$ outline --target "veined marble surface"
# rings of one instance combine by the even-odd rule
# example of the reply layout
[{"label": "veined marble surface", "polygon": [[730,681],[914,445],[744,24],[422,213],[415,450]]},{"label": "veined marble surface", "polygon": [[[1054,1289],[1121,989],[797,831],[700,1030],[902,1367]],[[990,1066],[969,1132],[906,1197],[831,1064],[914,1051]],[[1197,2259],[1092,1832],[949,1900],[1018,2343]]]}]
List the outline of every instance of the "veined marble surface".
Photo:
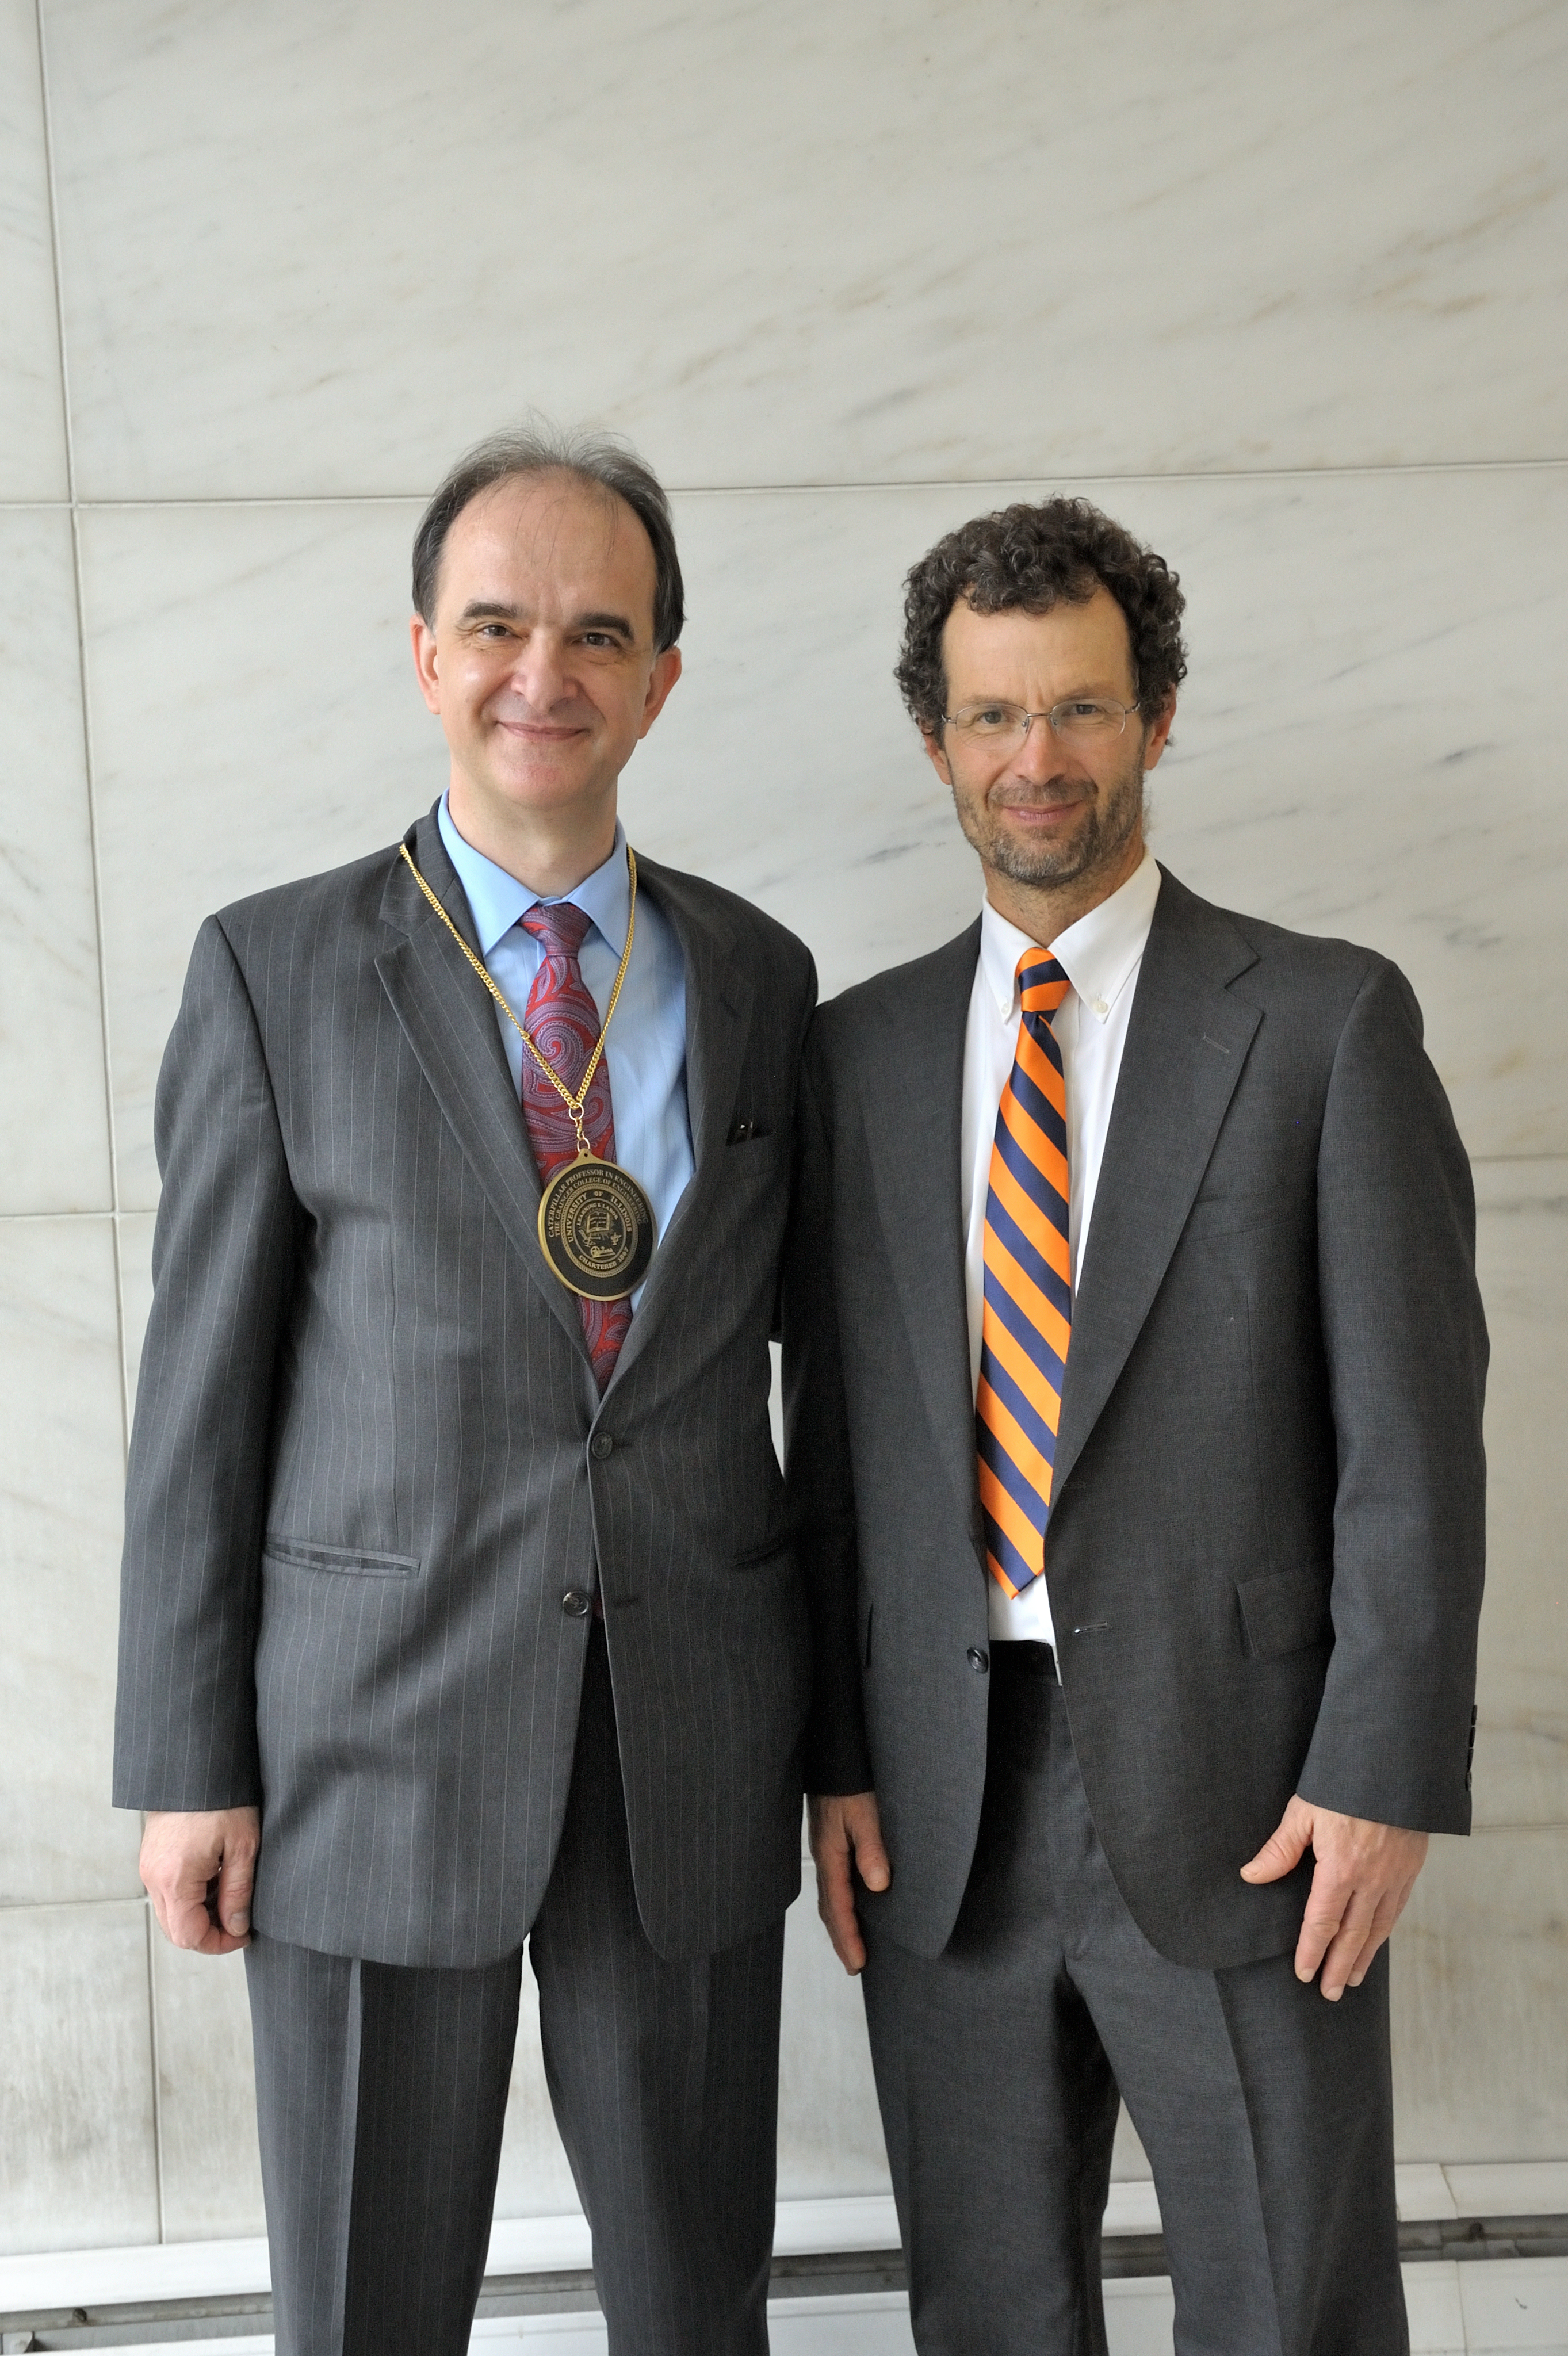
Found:
[{"label": "veined marble surface", "polygon": [[[139,1896],[137,1819],[108,1806],[116,1649],[122,1471],[122,1404],[112,1221],[97,1218],[0,1219],[0,1725],[5,1730],[5,1805],[0,1810],[0,1912],[46,1903]],[[16,2023],[0,2000],[0,2022]]]},{"label": "veined marble surface", "polygon": [[1177,10],[1145,0],[929,0],[917,10],[846,9],[829,0],[688,7],[617,0],[431,16],[415,0],[44,0],[79,484],[91,498],[427,492],[459,444],[529,404],[631,431],[669,479],[687,487],[1466,461],[1568,455],[1559,324],[1568,273],[1568,166],[1560,132],[1568,21],[1550,0],[1388,0],[1261,10],[1242,0]]},{"label": "veined marble surface", "polygon": [[159,2229],[145,1902],[126,1901],[0,1908],[0,2111],[7,2123],[0,2142],[0,2253],[48,2247],[92,2248],[157,2241]]},{"label": "veined marble surface", "polygon": [[62,509],[0,510],[0,1066],[5,1074],[5,1119],[0,1121],[0,1214],[106,1210],[111,1203],[106,1094],[70,517]]},{"label": "veined marble surface", "polygon": [[[1256,916],[1365,941],[1399,959],[1423,999],[1433,1051],[1474,1154],[1541,1153],[1568,1149],[1568,929],[1562,924],[1568,827],[1558,783],[1556,673],[1568,609],[1560,551],[1568,522],[1568,468],[1092,485],[1086,487],[1176,563],[1188,590],[1192,663],[1172,749],[1153,781],[1156,851],[1196,889]],[[446,747],[417,695],[406,645],[406,551],[417,509],[397,501],[89,510],[82,518],[90,681],[122,1205],[152,1205],[151,1093],[192,937],[203,915],[247,891],[332,865],[392,841],[445,783]],[[622,805],[634,842],[757,898],[814,948],[824,993],[940,943],[978,906],[978,871],[891,684],[905,570],[938,535],[982,506],[1047,487],[1019,484],[977,498],[965,487],[683,496],[676,505],[692,603],[684,679],[627,774]]]},{"label": "veined marble surface", "polygon": [[0,0],[0,501],[50,500],[66,497],[67,478],[60,364],[36,0]]}]

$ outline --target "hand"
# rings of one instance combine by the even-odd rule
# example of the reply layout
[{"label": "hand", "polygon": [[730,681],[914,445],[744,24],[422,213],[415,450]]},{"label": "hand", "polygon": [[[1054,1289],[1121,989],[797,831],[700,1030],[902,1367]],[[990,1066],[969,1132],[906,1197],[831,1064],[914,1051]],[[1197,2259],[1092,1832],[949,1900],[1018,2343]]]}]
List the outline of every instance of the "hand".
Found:
[{"label": "hand", "polygon": [[852,1860],[867,1888],[880,1892],[890,1885],[891,1869],[880,1835],[879,1814],[875,1791],[850,1795],[811,1796],[809,1801],[810,1838],[818,1883],[818,1911],[846,1973],[856,1975],[865,1967],[866,1953],[855,1913],[851,1870]]},{"label": "hand", "polygon": [[153,1812],[146,1816],[138,1868],[161,1928],[175,1947],[223,1955],[248,1945],[254,1863],[260,1843],[260,1814],[254,1805],[208,1812]]},{"label": "hand", "polygon": [[1291,1798],[1279,1826],[1251,1861],[1240,1869],[1242,1878],[1255,1884],[1276,1880],[1292,1869],[1310,1845],[1316,1861],[1294,1959],[1297,1978],[1308,1983],[1321,1967],[1320,1994],[1337,2002],[1347,1986],[1359,1987],[1406,1904],[1427,1854],[1428,1835],[1316,1807],[1297,1795]]}]

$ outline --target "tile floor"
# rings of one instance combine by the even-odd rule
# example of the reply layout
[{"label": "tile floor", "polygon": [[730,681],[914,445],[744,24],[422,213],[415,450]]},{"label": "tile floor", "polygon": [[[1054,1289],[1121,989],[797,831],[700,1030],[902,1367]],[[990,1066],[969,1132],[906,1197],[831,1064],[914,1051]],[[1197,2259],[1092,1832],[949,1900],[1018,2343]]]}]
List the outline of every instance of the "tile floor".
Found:
[{"label": "tile floor", "polygon": [[[1413,2356],[1568,2356],[1568,2258],[1416,2264],[1404,2268]],[[872,2296],[803,2297],[776,2302],[769,2312],[773,2356],[912,2356],[907,2306],[901,2293]],[[508,2349],[525,2349],[531,2356],[602,2356],[607,2343],[602,2319],[595,2314],[489,2319],[476,2326],[471,2344],[475,2356],[504,2356]],[[1154,2278],[1112,2281],[1105,2286],[1111,2356],[1171,2356],[1172,2304],[1168,2281]],[[274,2356],[270,2335],[101,2351],[98,2356]]]}]

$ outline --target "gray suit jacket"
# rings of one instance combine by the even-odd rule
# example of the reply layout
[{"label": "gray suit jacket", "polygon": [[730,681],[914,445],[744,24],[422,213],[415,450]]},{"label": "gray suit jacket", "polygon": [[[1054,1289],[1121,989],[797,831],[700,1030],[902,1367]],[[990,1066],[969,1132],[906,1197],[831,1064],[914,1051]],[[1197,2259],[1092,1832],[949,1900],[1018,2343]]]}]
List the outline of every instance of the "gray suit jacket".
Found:
[{"label": "gray suit jacket", "polygon": [[[566,1798],[589,1622],[563,1610],[564,1592],[599,1588],[612,1665],[638,1900],[650,1938],[667,1955],[719,1950],[776,1919],[799,1887],[800,1738],[808,1705],[808,1620],[768,1427],[769,1352],[789,1194],[799,1062],[816,986],[805,947],[751,906],[710,884],[641,862],[640,883],[671,921],[685,957],[693,1177],[660,1244],[611,1384],[598,1401],[575,1300],[546,1268],[536,1237],[539,1183],[490,1002],[392,847],[348,868],[237,904],[203,926],[159,1084],[156,1135],[165,1183],[130,1468],[114,1796],[122,1806],[192,1809],[259,1802],[264,1823],[254,1914],[262,1931],[310,1948],[407,1965],[475,1965],[516,1950],[549,1879]],[[424,873],[471,941],[467,900],[430,816],[408,838]]]},{"label": "gray suit jacket", "polygon": [[[1305,1873],[1258,1890],[1237,1878],[1296,1790],[1316,1804],[1418,1829],[1465,1831],[1483,1540],[1485,1331],[1473,1272],[1474,1207],[1468,1169],[1404,979],[1374,953],[1221,912],[1165,876],[1140,975],[1074,1310],[1046,1563],[1067,1706],[1092,1815],[1118,1884],[1145,1935],[1175,1961],[1212,1968],[1284,1951],[1298,1933]],[[823,1620],[807,1778],[815,1790],[878,1789],[896,1877],[881,1914],[895,1938],[926,1954],[946,1944],[970,1871],[986,1767],[987,1634],[960,1215],[960,1081],[979,925],[937,953],[847,992],[817,1017],[801,1095],[804,1162],[789,1272],[789,1469],[802,1539],[835,1602]]]}]

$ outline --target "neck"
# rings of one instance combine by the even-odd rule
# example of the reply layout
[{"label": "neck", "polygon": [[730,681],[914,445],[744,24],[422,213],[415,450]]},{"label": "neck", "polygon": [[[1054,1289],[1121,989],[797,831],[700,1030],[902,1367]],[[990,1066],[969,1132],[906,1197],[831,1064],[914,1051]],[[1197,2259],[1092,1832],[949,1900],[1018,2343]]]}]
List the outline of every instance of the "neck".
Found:
[{"label": "neck", "polygon": [[1139,827],[1108,864],[1062,883],[1022,884],[983,862],[987,900],[998,914],[1044,948],[1108,898],[1135,873],[1144,856],[1145,845]]},{"label": "neck", "polygon": [[617,806],[615,784],[589,806],[575,805],[554,809],[530,809],[476,794],[467,777],[454,767],[448,788],[448,809],[455,826],[467,842],[542,898],[556,898],[571,892],[610,857],[616,835]]}]

